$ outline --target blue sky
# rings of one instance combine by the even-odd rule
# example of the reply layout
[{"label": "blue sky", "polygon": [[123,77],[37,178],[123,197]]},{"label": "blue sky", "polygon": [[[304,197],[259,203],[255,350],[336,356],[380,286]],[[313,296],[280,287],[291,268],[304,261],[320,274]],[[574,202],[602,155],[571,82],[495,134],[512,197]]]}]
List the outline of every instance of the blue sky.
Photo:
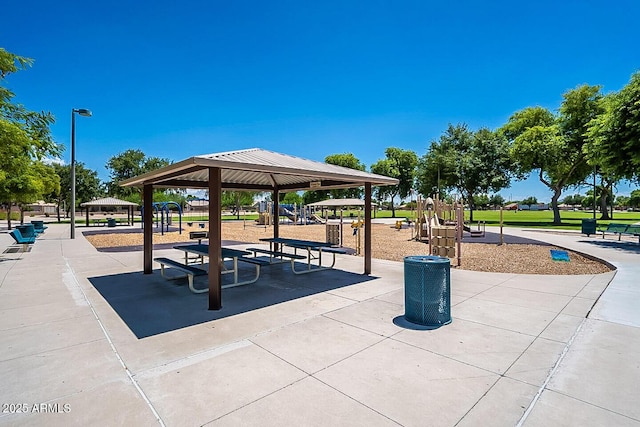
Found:
[{"label": "blue sky", "polygon": [[[565,92],[583,83],[602,85],[605,93],[619,90],[640,67],[636,18],[640,15],[640,1],[599,1],[475,2],[389,1],[135,1],[84,2],[23,0],[3,3],[3,24],[0,28],[0,46],[13,53],[36,59],[33,68],[10,76],[6,84],[29,109],[50,111],[57,117],[52,129],[55,139],[69,148],[71,108],[88,108],[94,112],[92,118],[76,118],[77,158],[107,180],[106,160],[130,148],[176,161],[198,154],[257,147],[322,161],[329,154],[351,152],[368,166],[384,157],[384,149],[393,145],[423,155],[432,141],[438,139],[449,123],[467,123],[472,129],[500,127],[514,111],[536,104],[556,111]],[[547,202],[552,194],[534,178],[502,191],[504,198],[522,199],[531,195]],[[629,194],[629,185],[619,185],[618,192]],[[69,161],[68,149],[62,159]]]}]

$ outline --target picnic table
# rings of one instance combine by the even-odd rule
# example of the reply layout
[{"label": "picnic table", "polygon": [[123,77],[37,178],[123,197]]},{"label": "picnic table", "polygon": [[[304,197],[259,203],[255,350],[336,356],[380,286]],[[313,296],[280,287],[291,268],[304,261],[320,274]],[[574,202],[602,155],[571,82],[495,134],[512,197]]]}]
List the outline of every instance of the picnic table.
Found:
[{"label": "picnic table", "polygon": [[[222,260],[227,259],[232,259],[232,268],[230,269],[223,264],[223,269],[222,274],[233,274],[234,279],[232,283],[221,287],[226,288],[244,285],[253,283],[258,280],[260,272],[260,268],[265,262],[246,257],[252,253],[248,251],[222,247],[221,252]],[[209,256],[209,245],[205,244],[190,244],[188,245],[177,245],[173,248],[185,252],[185,266],[189,266],[189,254],[195,254],[203,266],[204,258]],[[238,261],[250,263],[256,266],[256,274],[253,279],[244,281],[239,281],[238,274]]]},{"label": "picnic table", "polygon": [[[336,259],[336,253],[343,254],[348,253],[342,248],[337,247],[330,243],[297,239],[279,238],[263,238],[259,241],[269,242],[270,246],[269,252],[276,254],[288,255],[283,251],[276,251],[277,245],[287,246],[293,249],[294,253],[290,255],[297,257],[301,257],[297,253],[298,249],[306,250],[307,270],[297,271],[292,258],[292,272],[295,274],[303,274],[330,269],[334,267]],[[322,265],[322,253],[332,253],[333,257],[330,267]],[[315,256],[311,251],[317,251],[319,255]],[[317,265],[312,264],[314,260],[317,260]]]}]

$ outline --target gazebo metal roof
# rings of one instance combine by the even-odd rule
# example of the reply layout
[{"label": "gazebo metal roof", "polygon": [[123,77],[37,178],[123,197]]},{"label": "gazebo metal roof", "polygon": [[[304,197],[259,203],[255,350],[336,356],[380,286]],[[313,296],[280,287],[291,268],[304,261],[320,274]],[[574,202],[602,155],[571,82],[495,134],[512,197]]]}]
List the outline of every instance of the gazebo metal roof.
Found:
[{"label": "gazebo metal roof", "polygon": [[233,189],[268,191],[277,188],[281,191],[292,191],[358,187],[368,183],[375,186],[382,185],[396,185],[398,180],[388,177],[261,149],[250,149],[195,156],[148,173],[128,179],[119,184],[123,186],[142,186],[148,184],[158,187],[193,188],[208,188],[208,168],[214,167],[221,168],[222,190]]},{"label": "gazebo metal roof", "polygon": [[126,201],[111,197],[107,197],[86,202],[80,204],[81,207],[104,206],[138,206],[138,204],[132,202]]}]

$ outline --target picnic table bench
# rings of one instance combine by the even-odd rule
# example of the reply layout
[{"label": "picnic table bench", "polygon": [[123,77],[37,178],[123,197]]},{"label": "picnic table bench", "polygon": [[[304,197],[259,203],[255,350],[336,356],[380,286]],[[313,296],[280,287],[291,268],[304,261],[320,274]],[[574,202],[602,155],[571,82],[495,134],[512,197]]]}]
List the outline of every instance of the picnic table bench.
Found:
[{"label": "picnic table bench", "polygon": [[[222,263],[223,269],[222,274],[233,274],[233,282],[222,286],[222,289],[238,286],[246,285],[254,283],[259,279],[261,266],[270,264],[267,261],[259,259],[248,257],[251,253],[247,251],[223,247],[221,250],[221,259],[232,259],[232,268],[228,268]],[[209,253],[209,247],[205,244],[191,244],[187,245],[178,245],[173,248],[185,252],[185,260],[184,264],[174,260],[170,260],[165,264],[182,271],[186,273],[189,279],[191,291],[195,293],[203,293],[208,291],[208,289],[197,289],[193,287],[193,277],[197,275],[207,274],[204,265],[204,257],[208,257]],[[247,263],[255,266],[255,276],[248,280],[240,281],[238,275],[239,271],[238,266],[239,262]],[[189,254],[195,254],[200,261],[202,267],[198,267],[189,265]],[[155,258],[157,262],[168,260],[168,258]],[[161,271],[164,277],[164,270]]]},{"label": "picnic table bench", "polygon": [[622,235],[626,235],[635,236],[639,237],[639,244],[640,242],[640,224],[629,224],[613,223],[608,224],[606,229],[601,229],[598,231],[602,232],[603,240],[606,233],[618,234],[618,240],[621,240]]},{"label": "picnic table bench", "polygon": [[[274,245],[279,244],[290,247],[294,250],[293,254],[282,251],[283,254],[291,259],[292,272],[295,274],[304,274],[333,268],[336,260],[336,254],[344,254],[348,252],[345,249],[336,247],[331,243],[311,241],[297,239],[279,238],[265,238],[260,241],[270,242],[270,252],[279,252],[274,250]],[[294,256],[297,259],[307,259],[307,270],[295,270]],[[322,264],[322,252],[331,253],[333,257],[331,265],[327,266]],[[298,249],[306,250],[307,254],[301,258],[297,253]],[[311,251],[317,251],[318,255],[313,254]],[[316,266],[311,262],[317,260]]]},{"label": "picnic table bench", "polygon": [[[181,262],[173,260],[169,258],[162,257],[158,257],[153,260],[157,262],[161,265],[161,275],[165,278],[165,266],[170,266],[175,269],[184,272],[188,278],[188,282],[190,290],[194,293],[200,293],[207,292],[209,289],[196,289],[193,284],[194,278],[195,276],[206,275],[208,271],[194,266],[182,264]],[[175,279],[185,277],[184,275],[179,277],[175,277]]]}]

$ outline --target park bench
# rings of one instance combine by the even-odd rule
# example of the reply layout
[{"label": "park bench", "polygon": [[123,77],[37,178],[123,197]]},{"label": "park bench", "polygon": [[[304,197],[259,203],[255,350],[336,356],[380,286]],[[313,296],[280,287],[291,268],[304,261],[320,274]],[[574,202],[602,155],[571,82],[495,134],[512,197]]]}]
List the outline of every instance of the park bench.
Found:
[{"label": "park bench", "polygon": [[24,225],[19,225],[15,226],[15,229],[19,231],[24,238],[37,238],[39,234],[33,224],[22,224]]},{"label": "park bench", "polygon": [[35,234],[34,236],[29,236],[27,237],[23,236],[19,229],[14,229],[10,234],[17,244],[19,244],[23,245],[23,251],[27,251],[29,247],[29,244],[34,244],[36,240]]},{"label": "park bench", "polygon": [[44,231],[49,227],[44,225],[44,221],[40,220],[32,220],[31,223],[34,227],[37,233],[39,234],[44,233]]},{"label": "park bench", "polygon": [[620,242],[622,235],[638,236],[640,241],[640,225],[631,224],[633,225],[626,224],[616,223],[609,223],[606,229],[602,230],[598,230],[602,233],[604,239],[606,233],[618,234],[618,239]]}]

